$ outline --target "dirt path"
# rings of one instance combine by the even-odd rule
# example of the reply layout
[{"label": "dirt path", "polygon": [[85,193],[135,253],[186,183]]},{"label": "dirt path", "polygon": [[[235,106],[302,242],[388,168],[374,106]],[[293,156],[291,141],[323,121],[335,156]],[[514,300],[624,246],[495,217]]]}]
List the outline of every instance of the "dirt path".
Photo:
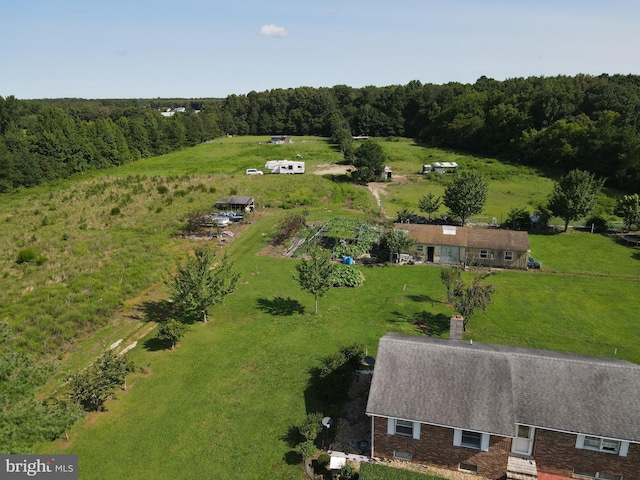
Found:
[{"label": "dirt path", "polygon": [[382,182],[372,182],[367,184],[367,187],[374,197],[378,206],[380,214],[385,217],[385,211],[381,199],[380,194],[386,194],[386,188],[387,184]]}]

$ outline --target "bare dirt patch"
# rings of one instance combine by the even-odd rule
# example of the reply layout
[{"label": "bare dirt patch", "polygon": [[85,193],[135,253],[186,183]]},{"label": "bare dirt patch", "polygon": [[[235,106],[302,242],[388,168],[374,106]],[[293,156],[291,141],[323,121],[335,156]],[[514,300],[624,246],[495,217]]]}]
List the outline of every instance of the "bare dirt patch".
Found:
[{"label": "bare dirt patch", "polygon": [[313,173],[317,175],[344,175],[348,174],[350,170],[355,168],[351,165],[326,164],[321,164],[316,167]]}]

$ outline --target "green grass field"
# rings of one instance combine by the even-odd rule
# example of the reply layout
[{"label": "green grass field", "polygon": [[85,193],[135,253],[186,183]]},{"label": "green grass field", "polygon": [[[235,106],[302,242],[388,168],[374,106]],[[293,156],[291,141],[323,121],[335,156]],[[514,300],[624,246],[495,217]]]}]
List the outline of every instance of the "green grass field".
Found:
[{"label": "green grass field", "polygon": [[[312,369],[346,343],[361,342],[374,357],[379,337],[389,331],[423,334],[414,324],[418,321],[429,335],[448,337],[448,319],[454,312],[446,303],[439,267],[419,265],[361,267],[367,281],[359,289],[333,289],[319,301],[319,315],[313,315],[313,300],[292,278],[297,260],[260,255],[277,220],[287,213],[307,209],[311,219],[326,219],[337,215],[375,219],[376,205],[367,189],[313,175],[246,177],[243,169],[263,166],[266,159],[303,156],[309,170],[342,157],[321,140],[278,146],[257,144],[267,139],[232,138],[52,186],[5,195],[0,209],[2,261],[0,317],[23,331],[25,347],[42,347],[42,331],[56,325],[70,350],[61,358],[62,372],[72,370],[98,355],[110,342],[144,330],[150,321],[130,301],[148,298],[147,310],[166,296],[161,281],[176,259],[200,242],[175,237],[185,212],[210,207],[216,199],[236,193],[254,195],[261,211],[226,248],[242,275],[238,288],[224,304],[210,310],[211,322],[194,325],[173,351],[155,349],[149,333],[130,354],[148,372],[131,377],[128,390],[107,404],[108,412],[91,415],[71,429],[70,439],[36,446],[39,453],[78,453],[82,479],[144,478],[225,479],[304,479],[290,431],[316,405],[308,390]],[[566,235],[530,235],[531,252],[543,262],[543,271],[495,272],[488,279],[497,286],[494,303],[471,319],[466,337],[480,341],[618,357],[640,364],[636,324],[640,263],[640,250],[623,247],[607,236],[573,233]],[[504,199],[492,194],[486,210],[495,216],[507,205],[512,191],[514,207],[549,194],[552,181],[491,159],[467,159],[472,166],[497,169],[489,191],[503,191]],[[384,205],[396,205],[392,198],[420,198],[420,188],[432,182],[410,171],[437,157],[443,160],[453,154],[400,141],[384,143],[385,152],[396,158],[393,171],[417,177],[404,189],[391,185]],[[41,265],[15,265],[18,250],[31,246],[48,259]],[[92,332],[72,343],[78,332]],[[119,205],[120,214],[110,213]]]}]

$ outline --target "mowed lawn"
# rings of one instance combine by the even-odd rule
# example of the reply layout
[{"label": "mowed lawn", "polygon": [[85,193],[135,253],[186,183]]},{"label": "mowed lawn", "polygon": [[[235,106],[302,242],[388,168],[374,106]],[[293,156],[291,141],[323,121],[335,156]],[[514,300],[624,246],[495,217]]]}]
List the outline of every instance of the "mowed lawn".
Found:
[{"label": "mowed lawn", "polygon": [[[242,274],[241,284],[224,305],[211,309],[211,323],[195,325],[174,351],[136,349],[133,356],[140,366],[148,366],[149,374],[133,378],[129,391],[108,404],[108,412],[90,416],[71,431],[71,442],[62,441],[38,447],[41,452],[78,453],[82,479],[140,478],[231,479],[274,478],[303,479],[302,469],[289,433],[292,427],[301,421],[312,403],[305,394],[312,368],[318,365],[321,358],[336,351],[340,345],[358,341],[374,356],[378,338],[389,330],[420,334],[413,323],[417,320],[428,326],[430,333],[446,337],[452,309],[444,303],[446,292],[439,278],[440,267],[418,266],[365,267],[366,284],[358,289],[334,289],[320,300],[320,314],[313,316],[313,299],[292,280],[295,260],[256,255],[264,240],[259,229],[266,228],[266,220],[257,223],[229,246]],[[630,279],[562,275],[539,272],[501,272],[488,278],[496,287],[495,301],[485,313],[479,312],[472,320],[465,338],[481,341],[619,357],[640,363],[636,325],[638,281]]]},{"label": "mowed lawn", "polygon": [[[379,337],[390,331],[448,337],[448,319],[455,311],[445,303],[446,291],[440,280],[440,267],[419,265],[361,267],[367,282],[358,289],[333,289],[319,301],[319,315],[313,315],[313,297],[302,291],[293,278],[297,260],[261,255],[276,221],[287,213],[308,211],[312,220],[341,215],[366,219],[376,208],[366,189],[312,175],[245,177],[244,168],[260,168],[267,159],[290,158],[301,151],[309,169],[341,158],[323,142],[295,143],[291,146],[271,146],[234,138],[107,171],[109,176],[145,175],[145,205],[129,204],[121,217],[110,216],[109,189],[100,197],[103,222],[123,223],[149,255],[165,256],[162,266],[175,258],[177,251],[193,249],[199,242],[167,238],[163,246],[157,234],[182,212],[197,209],[233,192],[255,195],[257,201],[268,206],[260,217],[252,217],[246,230],[229,242],[226,248],[242,276],[236,291],[223,305],[210,309],[211,322],[194,325],[173,351],[160,349],[147,337],[130,355],[147,372],[131,376],[128,390],[107,403],[107,412],[92,414],[73,428],[69,439],[37,446],[38,453],[78,453],[81,479],[304,479],[291,431],[316,404],[308,391],[312,368],[343,345],[359,341],[374,357]],[[543,262],[543,270],[523,272],[494,271],[487,280],[496,286],[495,301],[471,320],[464,339],[616,357],[639,363],[637,319],[640,263],[639,250],[624,247],[605,236],[576,233],[568,235],[530,236],[531,252]],[[498,168],[506,178],[492,180],[506,198],[492,200],[488,212],[508,211],[510,194],[515,206],[525,206],[548,193],[552,181],[489,159],[467,159],[478,168]],[[422,148],[407,142],[387,142],[384,150],[395,153],[395,170],[414,176],[414,166],[434,160],[455,160],[451,153]],[[430,181],[416,174],[412,184],[390,188],[385,208],[419,199]],[[39,227],[38,238],[51,229],[52,239],[69,230],[61,206],[46,211],[55,224]],[[92,232],[114,231],[113,226],[90,225],[87,230],[71,231],[70,240]],[[173,193],[171,204],[155,190],[158,183],[166,184]],[[130,267],[151,274],[139,265],[145,258],[131,260]],[[192,177],[170,177],[161,181],[153,176],[186,174]],[[86,203],[86,217],[91,221],[93,207]],[[309,201],[297,210],[298,199]],[[11,223],[17,228],[17,212]],[[105,258],[96,268],[109,264]],[[176,194],[185,188],[187,196]],[[147,236],[153,239],[146,249]]]}]

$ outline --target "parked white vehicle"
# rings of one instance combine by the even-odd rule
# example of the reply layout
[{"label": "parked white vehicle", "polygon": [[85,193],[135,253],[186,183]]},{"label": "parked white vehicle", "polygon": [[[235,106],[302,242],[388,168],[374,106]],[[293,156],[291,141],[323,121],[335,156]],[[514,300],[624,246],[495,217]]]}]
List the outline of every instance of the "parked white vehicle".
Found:
[{"label": "parked white vehicle", "polygon": [[263,175],[263,171],[257,169],[251,168],[246,170],[246,175]]},{"label": "parked white vehicle", "polygon": [[288,160],[271,160],[266,162],[265,167],[268,170],[272,173],[279,174],[301,174],[305,173],[305,162]]}]

